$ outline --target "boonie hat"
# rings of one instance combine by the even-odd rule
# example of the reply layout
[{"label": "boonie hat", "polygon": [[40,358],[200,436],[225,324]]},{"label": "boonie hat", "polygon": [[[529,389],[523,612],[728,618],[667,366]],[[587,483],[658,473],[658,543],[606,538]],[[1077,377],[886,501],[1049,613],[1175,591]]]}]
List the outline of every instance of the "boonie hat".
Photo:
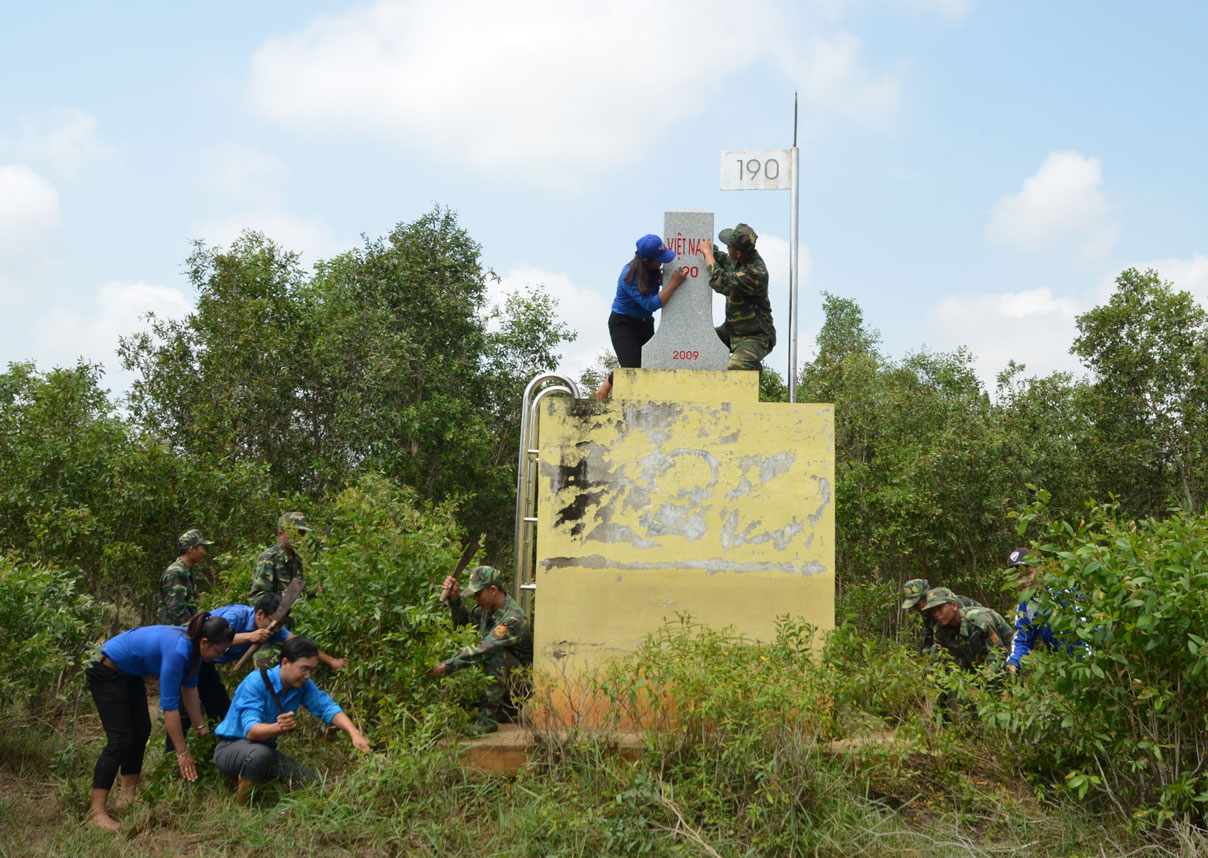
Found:
[{"label": "boonie hat", "polygon": [[924,612],[941,605],[957,601],[955,594],[949,589],[945,587],[938,587],[930,590],[925,594],[927,600],[923,608]]},{"label": "boonie hat", "polygon": [[288,512],[279,517],[277,529],[280,531],[287,531],[291,529],[301,532],[306,532],[310,529],[306,517],[300,512]]},{"label": "boonie hat", "polygon": [[179,535],[177,543],[181,553],[183,553],[188,549],[197,545],[210,546],[214,544],[213,542],[204,538],[200,530],[196,529],[191,529]]},{"label": "boonie hat", "polygon": [[638,239],[636,243],[637,252],[642,259],[668,263],[675,259],[676,253],[665,246],[662,238],[653,234],[647,234]]},{"label": "boonie hat", "polygon": [[1029,554],[1029,550],[1022,548],[1014,550],[1009,554],[1007,568],[1013,568],[1028,565],[1025,559]]},{"label": "boonie hat", "polygon": [[476,593],[493,585],[504,589],[503,574],[493,567],[484,565],[476,567],[470,573],[468,584],[462,591],[463,597],[471,597]]},{"label": "boonie hat", "polygon": [[901,593],[904,598],[901,605],[902,609],[907,609],[913,607],[918,601],[930,588],[928,580],[919,578],[910,580],[903,585]]},{"label": "boonie hat", "polygon": [[719,234],[719,239],[722,243],[745,251],[754,250],[758,236],[752,228],[744,223],[739,223],[733,228],[723,229]]}]

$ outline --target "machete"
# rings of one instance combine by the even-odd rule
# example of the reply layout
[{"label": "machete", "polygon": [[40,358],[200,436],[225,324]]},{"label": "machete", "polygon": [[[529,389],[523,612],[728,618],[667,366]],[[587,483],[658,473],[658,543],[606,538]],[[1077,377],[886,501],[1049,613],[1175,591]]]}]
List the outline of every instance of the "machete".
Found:
[{"label": "machete", "polygon": [[[468,545],[463,552],[451,577],[457,578],[461,574],[477,552],[485,538],[485,532]],[[442,589],[439,598],[439,602],[443,603],[447,601],[448,595],[446,590]]]},{"label": "machete", "polygon": [[[280,630],[290,609],[294,603],[302,593],[305,585],[302,577],[294,577],[282,595],[279,607],[272,615],[271,622],[268,628],[270,638]],[[255,643],[250,645],[248,649],[235,665],[234,670],[238,671],[249,658],[260,649],[262,643]]]}]

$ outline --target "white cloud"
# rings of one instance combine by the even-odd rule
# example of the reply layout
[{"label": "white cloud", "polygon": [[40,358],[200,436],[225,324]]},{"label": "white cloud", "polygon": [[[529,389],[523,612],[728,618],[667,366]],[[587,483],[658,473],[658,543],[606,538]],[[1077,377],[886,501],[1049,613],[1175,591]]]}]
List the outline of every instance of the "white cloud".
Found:
[{"label": "white cloud", "polygon": [[143,282],[110,281],[100,285],[86,306],[57,307],[35,322],[31,331],[31,340],[37,349],[38,364],[71,365],[80,357],[107,365],[110,383],[119,364],[116,354],[119,338],[141,330],[144,325],[142,317],[151,311],[161,318],[181,318],[193,309],[189,297],[179,290],[171,287]]},{"label": "white cloud", "polygon": [[25,117],[20,123],[20,131],[16,138],[5,141],[4,148],[24,160],[49,166],[53,171],[66,178],[74,177],[85,167],[108,156],[112,150],[98,136],[99,121],[92,114],[76,109],[60,109],[35,117]]},{"label": "white cloud", "polygon": [[885,73],[875,75],[866,69],[862,62],[862,41],[848,32],[840,32],[832,38],[812,38],[805,46],[783,45],[782,64],[800,88],[803,98],[814,107],[831,111],[860,124],[872,127],[884,126],[895,118],[901,99],[901,84],[898,75]]},{"label": "white cloud", "polygon": [[329,227],[321,220],[293,215],[271,205],[196,223],[190,228],[190,237],[204,241],[211,246],[228,247],[245,229],[260,232],[285,250],[301,254],[304,262],[310,264],[348,249],[353,245],[343,246],[335,239]]},{"label": "white cloud", "polygon": [[1077,359],[1068,353],[1076,334],[1075,317],[1082,311],[1078,301],[1057,297],[1047,288],[1015,292],[952,296],[943,299],[928,312],[928,326],[935,338],[930,345],[946,351],[965,345],[975,354],[975,368],[989,390],[994,391],[996,376],[1012,359],[1027,366],[1028,375],[1046,375],[1056,371],[1078,372],[1081,368]]},{"label": "white cloud", "polygon": [[231,198],[248,201],[259,201],[266,197],[275,198],[287,177],[287,170],[281,159],[272,154],[263,152],[256,147],[237,144],[224,144],[203,154],[200,180],[205,188]]},{"label": "white cloud", "polygon": [[1082,260],[1093,260],[1107,251],[1115,241],[1119,226],[1109,221],[1110,205],[1102,187],[1104,181],[1100,159],[1071,151],[1055,151],[1048,156],[1035,174],[1025,179],[1019,192],[1002,197],[994,204],[986,231],[987,237],[996,243],[1025,250],[1045,250],[1072,246]]},{"label": "white cloud", "polygon": [[0,165],[0,298],[26,300],[43,285],[52,267],[61,219],[58,190],[50,183],[25,165]]},{"label": "white cloud", "polygon": [[705,92],[717,91],[727,78],[759,62],[778,58],[783,71],[820,107],[875,125],[896,107],[900,88],[894,76],[872,74],[861,67],[860,40],[846,33],[801,44],[792,33],[793,6],[784,0],[752,0],[744,5],[742,26],[728,26],[734,7],[723,0],[708,0],[687,6],[667,0],[611,0],[587,6],[538,0],[501,4],[490,0],[381,2],[339,16],[325,15],[301,30],[269,39],[251,57],[249,90],[253,107],[268,117],[303,131],[371,135],[423,151],[454,167],[506,174],[548,187],[574,188],[588,176],[635,162],[661,142],[677,120],[706,110]]}]

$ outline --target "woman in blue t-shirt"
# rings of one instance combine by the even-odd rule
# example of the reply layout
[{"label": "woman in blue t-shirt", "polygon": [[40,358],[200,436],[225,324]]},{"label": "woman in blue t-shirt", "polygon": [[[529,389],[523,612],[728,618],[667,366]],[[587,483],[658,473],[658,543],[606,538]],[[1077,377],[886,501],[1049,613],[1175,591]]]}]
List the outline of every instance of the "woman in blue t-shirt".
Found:
[{"label": "woman in blue t-shirt", "polygon": [[[682,268],[675,272],[666,286],[662,289],[662,264],[674,261],[676,253],[667,248],[659,236],[648,233],[637,240],[635,256],[623,268],[617,282],[617,288],[608,323],[610,335],[619,366],[625,368],[637,368],[641,366],[641,348],[654,334],[653,312],[662,308],[686,278],[687,270]],[[612,387],[612,372],[596,391],[596,398],[607,399]]]},{"label": "woman in blue t-shirt", "polygon": [[106,803],[115,778],[121,770],[121,805],[134,799],[151,727],[144,681],[146,675],[159,676],[160,702],[166,730],[176,750],[179,770],[188,781],[196,781],[196,765],[187,745],[181,724],[180,711],[182,700],[198,737],[208,732],[200,708],[197,685],[200,664],[218,658],[231,644],[234,633],[226,620],[202,611],[192,617],[187,628],[172,626],[145,626],[126,631],[105,642],[85,673],[108,741],[95,765],[88,821],[103,828],[118,829],[117,823],[107,814]]}]

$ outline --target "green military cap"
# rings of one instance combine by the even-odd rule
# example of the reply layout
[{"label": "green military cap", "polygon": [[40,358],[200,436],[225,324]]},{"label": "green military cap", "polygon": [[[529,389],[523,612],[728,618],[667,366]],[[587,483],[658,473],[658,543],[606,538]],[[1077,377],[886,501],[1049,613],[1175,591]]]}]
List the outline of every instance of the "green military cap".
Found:
[{"label": "green military cap", "polygon": [[951,590],[945,587],[938,587],[927,591],[925,595],[926,602],[922,610],[927,611],[944,604],[958,602],[957,597]]},{"label": "green military cap", "polygon": [[306,517],[300,512],[290,512],[282,515],[278,521],[278,530],[283,531],[294,530],[302,532],[306,532],[310,529]]},{"label": "green military cap", "polygon": [[913,607],[918,601],[930,588],[929,582],[925,579],[918,578],[908,581],[902,586],[901,594],[904,598],[901,605],[902,609],[907,609]]},{"label": "green military cap", "polygon": [[197,545],[210,546],[214,544],[213,542],[204,538],[200,530],[196,529],[191,529],[179,535],[177,543],[181,553],[183,553],[188,549]]},{"label": "green military cap", "polygon": [[493,585],[498,586],[502,591],[504,588],[504,575],[492,566],[476,566],[470,573],[468,584],[462,591],[463,596],[471,597],[476,593]]},{"label": "green military cap", "polygon": [[744,251],[754,250],[756,242],[758,236],[752,228],[744,223],[739,223],[733,228],[723,229],[719,234],[719,239],[722,243]]}]

